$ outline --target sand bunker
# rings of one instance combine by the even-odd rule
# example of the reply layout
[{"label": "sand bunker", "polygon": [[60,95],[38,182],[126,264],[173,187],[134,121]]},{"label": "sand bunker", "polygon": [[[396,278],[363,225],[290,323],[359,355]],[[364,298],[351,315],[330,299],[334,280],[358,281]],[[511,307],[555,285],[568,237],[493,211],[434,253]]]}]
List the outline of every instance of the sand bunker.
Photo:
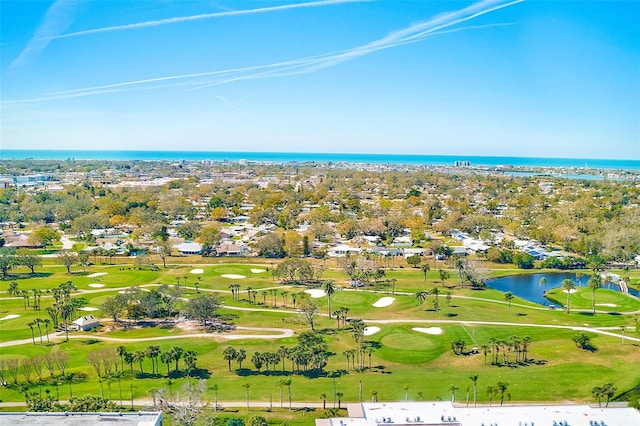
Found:
[{"label": "sand bunker", "polygon": [[98,273],[94,273],[87,276],[89,278],[95,278],[101,276],[107,275],[108,274],[104,272],[100,272]]},{"label": "sand bunker", "polygon": [[412,328],[412,330],[423,333],[434,335],[439,335],[443,333],[443,331],[440,327],[436,327],[422,328],[418,327],[416,328]]},{"label": "sand bunker", "polygon": [[617,307],[617,305],[612,303],[600,303],[595,305],[598,306],[613,307]]},{"label": "sand bunker", "polygon": [[262,273],[267,271],[264,269],[250,269],[251,272],[256,274],[258,273]]},{"label": "sand bunker", "polygon": [[190,273],[193,274],[203,274],[204,272],[204,270],[200,268],[198,268],[190,270]]},{"label": "sand bunker", "polygon": [[92,283],[87,285],[92,288],[101,288],[106,286],[104,284],[96,283]]},{"label": "sand bunker", "polygon": [[80,308],[79,309],[79,310],[84,311],[97,311],[100,309],[93,307],[82,307]]},{"label": "sand bunker", "polygon": [[375,302],[372,306],[377,307],[383,307],[390,306],[395,300],[395,298],[391,297],[383,297]]},{"label": "sand bunker", "polygon": [[234,279],[242,279],[247,278],[243,275],[231,274],[225,274],[221,275],[223,278]]},{"label": "sand bunker", "polygon": [[310,295],[311,298],[318,298],[322,297],[326,295],[325,291],[321,289],[308,289],[310,290],[305,290],[304,292]]},{"label": "sand bunker", "polygon": [[569,290],[563,290],[564,293],[573,293],[577,292],[577,289],[573,289]]},{"label": "sand bunker", "polygon": [[365,336],[369,336],[374,334],[380,331],[380,328],[375,326],[369,326],[364,329],[363,334]]},{"label": "sand bunker", "polygon": [[14,319],[19,317],[20,315],[15,314],[11,314],[4,317],[0,318],[0,321],[5,320]]}]

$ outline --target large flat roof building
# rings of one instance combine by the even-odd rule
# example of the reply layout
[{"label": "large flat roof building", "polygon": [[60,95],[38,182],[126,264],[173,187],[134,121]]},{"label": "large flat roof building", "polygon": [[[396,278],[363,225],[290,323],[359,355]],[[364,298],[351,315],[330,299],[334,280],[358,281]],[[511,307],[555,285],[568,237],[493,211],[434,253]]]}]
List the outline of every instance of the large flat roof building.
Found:
[{"label": "large flat roof building", "polygon": [[154,411],[150,412],[139,411],[141,412],[104,413],[54,412],[0,412],[0,424],[4,426],[37,426],[48,425],[83,426],[102,426],[106,424],[117,426],[162,426],[162,413]]},{"label": "large flat roof building", "polygon": [[375,403],[347,404],[349,417],[316,420],[316,426],[384,426],[388,425],[399,426],[625,426],[640,425],[640,412],[630,407],[601,407],[590,405],[565,404],[561,405],[529,405],[487,406],[469,407],[449,402],[390,402],[388,403]]}]

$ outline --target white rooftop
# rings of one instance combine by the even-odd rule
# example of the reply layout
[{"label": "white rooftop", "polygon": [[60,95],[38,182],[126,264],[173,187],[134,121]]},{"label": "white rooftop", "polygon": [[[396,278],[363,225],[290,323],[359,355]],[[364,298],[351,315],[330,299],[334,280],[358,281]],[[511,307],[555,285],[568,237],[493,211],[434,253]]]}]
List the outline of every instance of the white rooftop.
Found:
[{"label": "white rooftop", "polygon": [[349,406],[349,414],[354,417],[330,419],[330,426],[370,426],[387,424],[398,425],[429,425],[488,426],[492,425],[509,426],[551,426],[555,425],[592,426],[596,421],[598,426],[621,426],[640,425],[640,412],[630,407],[600,407],[588,405],[567,404],[563,405],[506,405],[501,407],[498,403],[491,406],[466,407],[462,404],[454,404],[448,402],[398,402],[353,404]]}]

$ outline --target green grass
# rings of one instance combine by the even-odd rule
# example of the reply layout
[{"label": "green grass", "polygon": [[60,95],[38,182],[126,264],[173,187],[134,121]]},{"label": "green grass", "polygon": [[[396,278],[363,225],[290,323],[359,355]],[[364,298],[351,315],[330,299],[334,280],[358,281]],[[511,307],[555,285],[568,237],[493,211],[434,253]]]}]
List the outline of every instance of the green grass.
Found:
[{"label": "green grass", "polygon": [[[469,375],[479,374],[479,400],[488,401],[483,389],[499,380],[509,382],[514,401],[590,400],[590,389],[610,380],[621,392],[638,385],[637,365],[640,361],[640,344],[628,341],[622,346],[620,338],[590,333],[596,352],[578,350],[570,339],[578,332],[571,330],[523,326],[478,325],[471,321],[508,322],[522,324],[605,327],[634,326],[634,316],[624,313],[640,309],[640,301],[613,291],[603,289],[596,291],[596,304],[612,303],[617,307],[597,306],[599,310],[609,312],[590,315],[591,303],[591,291],[583,288],[571,296],[572,313],[548,309],[517,298],[512,301],[510,312],[501,292],[492,289],[476,290],[457,287],[456,271],[444,286],[438,280],[436,267],[428,273],[426,284],[421,270],[398,268],[387,273],[388,278],[397,278],[396,293],[346,290],[337,291],[332,298],[330,308],[349,307],[349,317],[373,320],[400,320],[394,324],[374,323],[382,330],[364,339],[378,347],[372,354],[373,371],[347,373],[335,379],[336,390],[344,393],[343,402],[357,401],[360,380],[363,385],[363,400],[369,400],[372,389],[377,391],[379,400],[404,400],[404,388],[408,386],[410,399],[439,399],[450,399],[449,387],[453,384],[460,388],[459,400],[470,385]],[[157,271],[129,270],[130,265],[99,265],[69,274],[59,266],[43,266],[35,278],[19,269],[12,272],[21,289],[50,289],[70,279],[80,290],[74,297],[84,297],[87,306],[97,307],[122,288],[140,286],[175,285],[177,276],[186,290],[185,297],[195,297],[194,283],[198,283],[203,295],[217,290],[227,305],[220,313],[233,316],[235,325],[249,327],[289,328],[299,333],[310,328],[292,308],[291,294],[304,291],[304,287],[282,286],[267,273],[254,274],[249,270],[272,268],[264,265],[219,263],[198,265],[181,264]],[[144,342],[108,342],[97,340],[97,336],[127,339],[168,336],[187,333],[183,329],[157,326],[127,330],[105,328],[86,334],[87,338],[41,345],[28,344],[1,348],[0,359],[32,357],[55,349],[70,353],[69,371],[83,374],[73,386],[73,394],[100,394],[100,384],[95,372],[87,363],[87,353],[123,344],[130,352],[155,344],[166,350],[175,345],[198,352],[198,366],[209,370],[208,385],[218,384],[220,400],[245,400],[243,383],[251,383],[251,399],[278,403],[279,389],[275,382],[284,374],[279,371],[258,374],[249,359],[254,352],[276,351],[279,345],[295,346],[295,337],[275,340],[249,339],[227,341],[221,338],[194,338]],[[464,339],[468,348],[485,344],[492,338],[506,340],[511,336],[531,336],[530,356],[536,363],[508,367],[485,365],[483,354],[455,356],[451,350],[451,340]],[[7,294],[0,293],[0,317],[18,313],[18,318],[0,321],[0,342],[32,338],[27,322],[48,317],[45,309],[53,303],[53,297],[42,295],[42,311],[25,310],[23,298],[9,299]],[[356,347],[350,330],[336,330],[337,322],[326,317],[328,297],[315,299],[319,305],[317,328],[325,338],[332,353],[325,371],[348,370],[344,351]],[[164,388],[176,393],[187,380],[180,375],[167,382],[165,365],[160,365],[160,376],[138,376],[139,366],[135,363],[133,377],[128,374],[120,381],[124,399],[129,398],[129,386],[134,385],[135,398],[146,398],[146,388]],[[327,406],[332,407],[334,379],[322,376],[314,378],[286,373],[292,380],[293,401],[321,401],[320,393],[328,394]],[[240,371],[235,361],[230,373],[221,352],[228,346],[246,349],[248,357]],[[40,389],[36,383],[28,384],[21,375],[21,386],[2,388],[0,398],[4,401],[23,401],[24,385],[34,392]],[[431,295],[420,307],[414,293],[435,287],[440,288],[439,313],[434,310]],[[345,285],[347,280],[342,271],[328,270],[324,276],[335,280],[337,285]],[[445,331],[440,336],[416,332],[412,328],[438,326]],[[240,301],[232,301],[229,291],[230,283],[241,284]],[[264,306],[262,290],[278,286],[275,310],[270,291]],[[371,305],[383,297],[395,297],[390,307],[378,308]],[[259,291],[254,305],[247,300],[246,286]],[[61,399],[67,399],[68,385],[58,387]],[[223,274],[245,275],[243,280],[224,279]],[[288,291],[288,309],[284,309],[281,291]],[[147,358],[142,365],[146,374],[151,371],[151,363]],[[117,383],[111,383],[112,398],[117,399]],[[205,273],[198,275],[189,273],[193,268],[202,268]],[[6,291],[9,281],[0,281],[0,292]],[[91,289],[89,283],[103,283],[105,288]],[[447,304],[444,292],[452,292],[451,304]],[[107,272],[103,276],[91,278],[86,276],[98,272]],[[495,275],[513,273],[508,269],[500,269]],[[49,379],[43,387],[55,391]],[[297,412],[292,418],[305,424]],[[413,322],[420,320],[434,321],[428,324]],[[446,321],[467,321],[463,325]],[[88,312],[100,317],[100,311]],[[233,307],[260,310],[237,310]]]}]

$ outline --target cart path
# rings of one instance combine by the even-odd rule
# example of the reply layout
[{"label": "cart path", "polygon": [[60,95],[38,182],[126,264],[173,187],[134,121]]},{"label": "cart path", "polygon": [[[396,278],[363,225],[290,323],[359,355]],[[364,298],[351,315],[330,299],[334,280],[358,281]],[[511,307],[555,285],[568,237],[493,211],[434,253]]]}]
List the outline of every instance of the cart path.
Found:
[{"label": "cart path", "polygon": [[[89,339],[113,342],[131,343],[136,342],[145,342],[167,340],[190,338],[205,338],[229,340],[252,339],[278,339],[291,337],[295,334],[292,329],[276,328],[242,327],[238,326],[235,330],[264,331],[275,332],[280,334],[236,334],[204,333],[180,334],[173,336],[163,336],[140,338],[119,338],[106,336],[80,335],[69,334],[69,339]],[[22,339],[0,343],[0,347],[14,346],[33,343],[32,339]],[[58,340],[66,338],[64,332],[49,333],[49,340]]]},{"label": "cart path", "polygon": [[[408,323],[425,324],[449,324],[503,326],[561,329],[595,333],[628,341],[640,343],[640,338],[611,332],[606,330],[614,329],[618,327],[606,327],[598,328],[578,326],[543,324],[503,322],[459,320],[420,320],[402,319],[386,320],[362,319],[366,324],[404,324]],[[141,338],[119,338],[104,336],[76,335],[70,334],[69,339],[93,339],[114,342],[143,342],[190,338],[197,337],[230,340],[253,339],[276,339],[293,337],[295,333],[292,329],[276,328],[242,327],[235,327],[239,330],[266,331],[276,332],[281,334],[224,334],[204,333],[184,334],[172,336],[164,336]],[[24,339],[4,342],[0,343],[0,347],[6,347],[33,343],[32,339]],[[53,333],[49,335],[50,339],[58,340],[64,338],[64,333]]]}]

